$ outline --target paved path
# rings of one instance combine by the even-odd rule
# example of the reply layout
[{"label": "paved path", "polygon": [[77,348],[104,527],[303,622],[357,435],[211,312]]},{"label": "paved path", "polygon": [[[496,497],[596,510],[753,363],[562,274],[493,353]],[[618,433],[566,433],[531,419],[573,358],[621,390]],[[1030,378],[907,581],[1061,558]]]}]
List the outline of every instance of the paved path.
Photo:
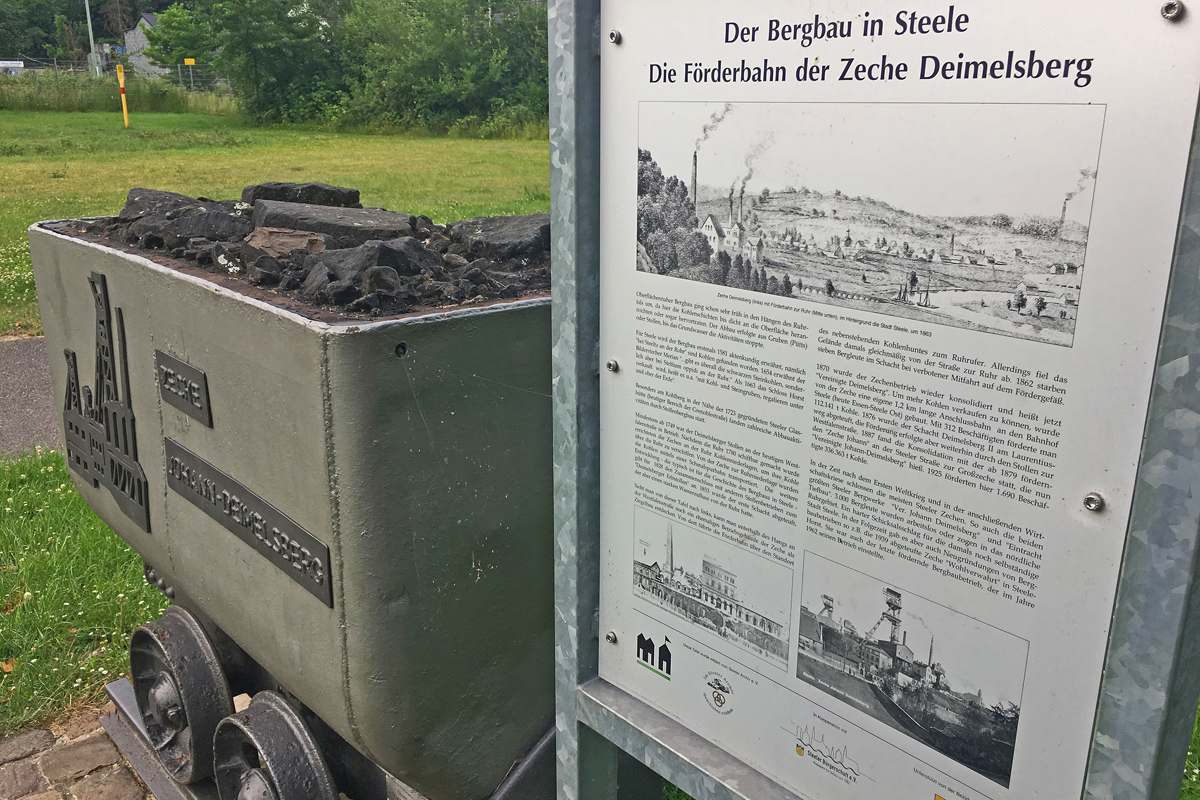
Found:
[{"label": "paved path", "polygon": [[[113,709],[110,705],[100,709],[78,709],[63,720],[44,729],[28,730],[0,740],[0,800],[153,800],[98,723],[101,716]],[[60,406],[54,401],[44,339],[37,337],[0,342],[0,457],[21,454],[36,445],[51,447],[59,445]]]},{"label": "paved path", "polygon": [[99,718],[112,709],[112,705],[99,709],[79,709],[60,722],[43,729],[29,730],[0,740],[0,800],[154,800],[130,769],[98,722]]},{"label": "paved path", "polygon": [[59,404],[54,401],[48,365],[45,341],[41,336],[28,338],[0,341],[0,457],[17,455],[30,450],[36,445],[55,447],[61,442]]}]

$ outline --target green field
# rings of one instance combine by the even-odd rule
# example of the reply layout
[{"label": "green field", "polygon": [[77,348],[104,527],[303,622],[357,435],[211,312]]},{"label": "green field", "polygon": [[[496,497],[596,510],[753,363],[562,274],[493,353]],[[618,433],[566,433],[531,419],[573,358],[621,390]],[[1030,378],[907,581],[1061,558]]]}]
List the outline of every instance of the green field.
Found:
[{"label": "green field", "polygon": [[146,187],[217,199],[237,198],[245,185],[269,180],[314,181],[360,188],[364,205],[425,215],[441,223],[479,215],[529,213],[549,210],[548,144],[543,140],[487,140],[328,132],[317,129],[247,127],[235,117],[182,114],[133,114],[131,130],[124,130],[120,113],[0,112],[0,291],[0,336],[40,332],[24,230],[38,220],[116,214],[129,188]]},{"label": "green field", "polygon": [[0,738],[27,725],[42,723],[78,704],[99,701],[105,683],[127,673],[127,639],[138,624],[158,617],[167,604],[165,597],[145,583],[141,560],[88,507],[70,481],[63,458],[53,450],[12,461],[0,460]]}]

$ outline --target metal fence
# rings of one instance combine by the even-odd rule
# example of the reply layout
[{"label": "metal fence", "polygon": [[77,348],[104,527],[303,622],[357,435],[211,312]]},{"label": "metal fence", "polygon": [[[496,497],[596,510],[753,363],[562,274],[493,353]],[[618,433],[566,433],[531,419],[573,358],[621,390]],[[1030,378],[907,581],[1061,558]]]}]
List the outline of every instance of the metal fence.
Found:
[{"label": "metal fence", "polygon": [[[217,74],[210,64],[177,64],[165,69],[146,63],[144,59],[135,58],[133,63],[126,64],[126,74],[140,77],[165,77],[184,91],[220,91],[229,89],[228,83]],[[55,75],[89,74],[91,70],[86,57],[76,60],[48,59],[19,55],[12,58],[0,57],[0,76],[15,76],[25,74],[42,74],[51,73]],[[101,67],[102,73],[113,73],[120,60],[102,55]]]},{"label": "metal fence", "polygon": [[30,73],[37,73],[52,72],[56,74],[69,74],[73,73],[84,74],[89,72],[89,67],[86,57],[75,61],[35,58],[24,55],[20,55],[14,58],[0,58],[0,75],[12,76]]},{"label": "metal fence", "polygon": [[214,72],[212,66],[203,64],[195,65],[177,64],[167,73],[181,89],[187,91],[214,91],[228,89],[228,84]]}]

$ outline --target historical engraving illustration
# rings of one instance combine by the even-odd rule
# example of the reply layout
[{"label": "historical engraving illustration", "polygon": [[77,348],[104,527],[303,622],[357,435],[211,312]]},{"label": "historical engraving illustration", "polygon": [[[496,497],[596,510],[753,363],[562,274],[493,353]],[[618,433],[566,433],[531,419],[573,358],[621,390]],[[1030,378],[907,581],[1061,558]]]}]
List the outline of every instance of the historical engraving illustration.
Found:
[{"label": "historical engraving illustration", "polygon": [[1029,647],[1026,641],[881,580],[850,569],[811,553],[805,553],[799,615],[797,677],[1002,785],[1009,786]]},{"label": "historical engraving illustration", "polygon": [[634,595],[785,670],[788,663],[792,574],[789,569],[742,548],[640,507],[635,507]]},{"label": "historical engraving illustration", "polygon": [[751,103],[644,102],[639,109],[637,269],[643,271],[1061,345],[1071,346],[1080,303],[1104,108],[1086,105]]}]

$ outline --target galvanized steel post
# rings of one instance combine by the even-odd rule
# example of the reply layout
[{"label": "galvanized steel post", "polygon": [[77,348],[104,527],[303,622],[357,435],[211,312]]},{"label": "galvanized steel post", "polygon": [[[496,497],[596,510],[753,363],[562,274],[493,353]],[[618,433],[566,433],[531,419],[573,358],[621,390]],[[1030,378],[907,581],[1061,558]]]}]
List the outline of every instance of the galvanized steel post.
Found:
[{"label": "galvanized steel post", "polygon": [[1194,138],[1157,356],[1154,382],[1137,475],[1084,795],[1087,800],[1174,800],[1178,796],[1200,688],[1200,587],[1197,559],[1200,554],[1200,406],[1195,389],[1200,376],[1200,166],[1200,126]]},{"label": "galvanized steel post", "polygon": [[[560,799],[577,800],[586,794],[614,797],[616,785],[616,752],[598,736],[588,736],[581,759],[581,740],[576,703],[576,687],[598,674],[599,533],[599,439],[597,346],[599,334],[599,94],[600,72],[598,45],[599,0],[552,0],[548,5],[552,261],[552,344],[555,481],[554,492],[556,619],[556,681],[557,763]],[[587,786],[580,786],[583,771],[588,773]]]}]

